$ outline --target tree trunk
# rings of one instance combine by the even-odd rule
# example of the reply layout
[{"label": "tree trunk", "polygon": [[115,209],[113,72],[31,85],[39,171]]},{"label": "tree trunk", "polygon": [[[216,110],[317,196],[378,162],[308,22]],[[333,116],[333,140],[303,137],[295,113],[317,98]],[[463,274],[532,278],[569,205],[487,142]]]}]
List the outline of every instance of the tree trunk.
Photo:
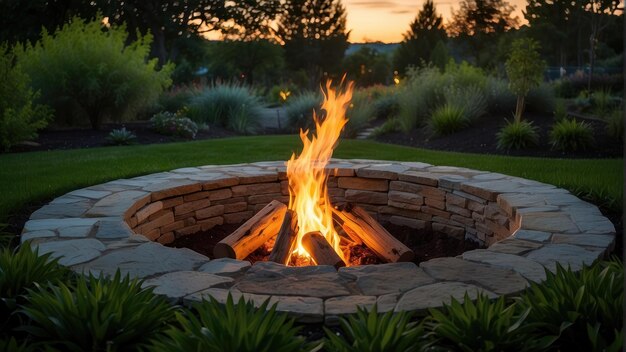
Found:
[{"label": "tree trunk", "polygon": [[516,109],[514,118],[516,123],[522,122],[521,121],[524,108],[524,104],[525,96],[523,95],[518,95],[517,98]]}]

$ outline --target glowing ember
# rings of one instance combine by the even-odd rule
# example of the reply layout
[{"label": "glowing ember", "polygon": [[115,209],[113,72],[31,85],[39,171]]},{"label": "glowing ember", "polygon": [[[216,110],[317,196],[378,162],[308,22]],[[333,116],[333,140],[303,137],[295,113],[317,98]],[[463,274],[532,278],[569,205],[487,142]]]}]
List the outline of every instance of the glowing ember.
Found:
[{"label": "glowing ember", "polygon": [[331,89],[331,81],[327,81],[322,108],[326,112],[326,116],[322,120],[313,113],[316,131],[315,135],[308,137],[309,131],[300,131],[300,137],[303,143],[302,153],[296,158],[295,152],[287,163],[287,170],[290,198],[289,208],[297,213],[299,228],[295,250],[292,254],[307,259],[311,257],[302,246],[301,239],[307,233],[313,231],[319,231],[342,259],[346,262],[345,257],[339,245],[340,239],[333,226],[332,209],[327,190],[327,176],[325,168],[332,156],[333,150],[337,143],[340,133],[347,122],[345,114],[352,97],[353,83],[349,82],[344,92]]}]

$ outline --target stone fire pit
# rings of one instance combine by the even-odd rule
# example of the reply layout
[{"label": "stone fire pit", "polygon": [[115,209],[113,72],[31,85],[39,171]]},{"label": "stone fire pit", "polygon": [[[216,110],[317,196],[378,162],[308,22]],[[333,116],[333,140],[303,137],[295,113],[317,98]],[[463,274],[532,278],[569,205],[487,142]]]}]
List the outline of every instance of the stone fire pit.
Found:
[{"label": "stone fire pit", "polygon": [[284,161],[231,165],[214,165],[186,168],[128,179],[121,179],[74,191],[57,198],[32,214],[22,233],[22,242],[29,241],[39,247],[40,253],[50,253],[76,272],[110,275],[119,269],[122,273],[146,279],[145,285],[155,286],[155,293],[166,295],[171,301],[189,303],[211,296],[223,302],[230,292],[237,300],[241,295],[259,304],[269,298],[279,311],[287,312],[302,322],[336,323],[338,316],[355,312],[357,306],[371,306],[377,302],[379,311],[420,311],[449,302],[451,296],[461,300],[466,291],[474,298],[480,291],[492,297],[515,294],[525,289],[530,281],[541,282],[545,277],[545,268],[555,272],[556,262],[577,270],[606,254],[614,245],[615,230],[613,224],[601,214],[597,207],[551,185],[501,174],[414,162],[333,159],[328,168],[331,175],[328,184],[333,203],[348,201],[363,207],[380,221],[416,228],[416,237],[423,228],[438,234],[474,240],[487,248],[465,252],[461,256],[433,259],[419,265],[404,263],[349,267],[337,270],[331,266],[288,267],[271,262],[255,263],[230,259],[214,260],[187,249],[178,249],[162,246],[178,237],[206,230],[218,225],[244,222],[271,200],[289,202]]}]

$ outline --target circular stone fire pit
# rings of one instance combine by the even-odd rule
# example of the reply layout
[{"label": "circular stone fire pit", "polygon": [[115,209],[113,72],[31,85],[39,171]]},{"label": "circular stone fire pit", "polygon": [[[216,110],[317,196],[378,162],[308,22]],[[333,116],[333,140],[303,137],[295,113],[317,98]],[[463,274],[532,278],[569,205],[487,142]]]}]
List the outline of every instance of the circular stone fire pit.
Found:
[{"label": "circular stone fire pit", "polygon": [[338,316],[355,312],[357,306],[371,306],[377,302],[379,311],[421,311],[450,301],[450,296],[461,299],[467,291],[472,298],[482,292],[492,297],[515,294],[525,289],[530,281],[541,282],[545,277],[544,267],[555,272],[556,262],[577,270],[606,254],[614,245],[615,227],[595,206],[551,185],[496,173],[413,162],[333,159],[328,168],[331,176],[328,184],[333,203],[352,202],[364,208],[380,221],[477,241],[486,248],[465,252],[461,256],[433,259],[419,264],[399,263],[339,268],[330,266],[288,267],[271,262],[251,263],[232,259],[211,259],[190,250],[162,246],[178,237],[210,229],[214,226],[244,222],[271,200],[289,202],[284,161],[229,165],[215,165],[185,168],[128,179],[121,179],[74,191],[57,198],[32,214],[22,233],[22,240],[38,245],[40,253],[50,253],[76,272],[110,275],[119,269],[122,273],[146,279],[145,284],[174,301],[188,303],[211,296],[223,302],[230,292],[236,300],[242,296],[259,304],[269,298],[271,303],[277,303],[277,310],[287,312],[299,321],[335,323]]}]

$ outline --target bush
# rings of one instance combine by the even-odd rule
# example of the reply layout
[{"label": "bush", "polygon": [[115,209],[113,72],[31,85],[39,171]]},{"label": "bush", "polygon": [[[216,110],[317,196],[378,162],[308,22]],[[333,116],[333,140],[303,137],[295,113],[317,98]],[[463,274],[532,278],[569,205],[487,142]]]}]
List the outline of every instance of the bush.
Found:
[{"label": "bush", "polygon": [[555,105],[554,114],[554,118],[557,122],[565,119],[569,116],[568,115],[567,107],[564,100],[562,99],[557,99]]},{"label": "bush", "polygon": [[153,129],[157,132],[161,134],[193,139],[196,135],[198,131],[198,125],[190,119],[170,112],[161,112],[154,115],[150,120]]},{"label": "bush", "polygon": [[29,78],[23,71],[20,65],[15,63],[16,59],[14,52],[5,45],[0,45],[0,149],[6,151],[12,146],[22,141],[32,139],[37,137],[37,130],[45,128],[51,116],[51,112],[48,106],[33,104],[38,95],[29,88]]},{"label": "bush", "polygon": [[299,328],[293,326],[293,320],[287,318],[286,314],[276,312],[276,305],[268,309],[269,299],[256,309],[252,302],[246,302],[243,297],[235,305],[230,294],[224,306],[211,297],[211,301],[204,301],[193,305],[193,311],[186,314],[176,313],[179,327],[171,327],[163,338],[155,343],[155,350],[160,351],[243,351],[305,351],[311,349],[302,337],[297,336]]},{"label": "bush", "polygon": [[485,86],[485,94],[487,102],[487,108],[490,113],[497,114],[507,115],[514,112],[516,103],[516,96],[508,89],[508,83],[504,80],[493,77],[489,77],[486,81]]},{"label": "bush", "polygon": [[528,324],[537,324],[540,334],[551,336],[556,340],[554,349],[564,351],[620,351],[623,343],[622,329],[623,325],[623,298],[624,269],[621,261],[613,260],[599,263],[591,267],[584,267],[579,273],[557,265],[556,274],[546,271],[547,279],[541,284],[531,283],[530,287],[517,301],[520,310],[530,310],[527,319]]},{"label": "bush", "polygon": [[287,103],[295,94],[298,90],[297,86],[293,84],[279,84],[281,85],[276,85],[271,88],[268,92],[266,99],[268,103],[278,105]]},{"label": "bush", "polygon": [[255,132],[259,125],[259,120],[261,113],[261,106],[259,98],[254,95],[250,88],[241,85],[233,84],[219,84],[205,90],[197,96],[192,99],[189,105],[188,117],[197,123],[204,123],[218,125],[234,131],[240,133],[246,134]]},{"label": "bush", "polygon": [[539,139],[539,135],[537,131],[537,127],[532,125],[532,122],[526,121],[516,121],[510,122],[508,120],[506,126],[501,129],[497,134],[497,149],[524,149],[538,145]]},{"label": "bush", "polygon": [[447,86],[455,86],[463,88],[466,87],[475,86],[484,89],[487,79],[487,77],[482,69],[472,65],[465,61],[457,64],[451,59],[445,68],[445,72],[443,75]]},{"label": "bush", "polygon": [[444,94],[447,105],[455,107],[464,111],[465,119],[469,122],[478,118],[486,113],[487,109],[487,101],[483,93],[483,91],[478,85],[472,85],[462,88],[454,86],[450,86],[444,89]]},{"label": "bush", "polygon": [[400,108],[399,103],[399,97],[397,93],[393,92],[393,93],[381,96],[375,99],[373,103],[374,115],[376,119],[387,119],[396,117],[398,113]]},{"label": "bush", "polygon": [[124,26],[114,27],[103,30],[100,18],[88,23],[82,19],[75,17],[51,35],[44,30],[40,41],[33,45],[28,44],[18,55],[25,71],[31,77],[33,87],[41,92],[41,100],[55,109],[55,122],[62,124],[84,124],[88,120],[94,129],[98,129],[105,120],[126,121],[134,118],[139,111],[154,104],[163,90],[172,83],[170,77],[174,65],[168,64],[156,71],[157,59],[147,60],[149,54],[152,37],[139,35],[137,40],[127,45],[128,35]]},{"label": "bush", "polygon": [[120,129],[113,129],[109,134],[106,139],[109,144],[114,145],[129,145],[135,143],[137,137],[131,132],[124,127]]},{"label": "bush", "polygon": [[439,135],[447,135],[461,130],[467,127],[469,123],[464,109],[446,103],[445,105],[435,110],[432,115],[430,123],[434,132]]},{"label": "bush", "polygon": [[613,98],[609,89],[604,89],[602,90],[596,91],[591,94],[591,103],[593,107],[593,113],[597,116],[601,118],[605,117],[617,104],[618,100]]},{"label": "bush", "polygon": [[615,140],[623,141],[624,135],[624,110],[619,108],[614,110],[607,115],[606,119],[607,124],[606,128],[607,132],[611,137],[617,139]]},{"label": "bush", "polygon": [[585,150],[593,144],[593,137],[591,128],[586,122],[579,122],[574,119],[565,119],[554,124],[550,133],[550,143],[554,149],[566,151],[567,150],[575,151],[578,150]]},{"label": "bush", "polygon": [[158,111],[178,111],[183,109],[187,107],[192,99],[200,94],[202,90],[198,88],[190,86],[185,86],[172,89],[160,95],[157,105]]},{"label": "bush", "polygon": [[341,318],[340,323],[345,338],[338,336],[333,332],[324,327],[328,339],[324,346],[328,351],[337,352],[359,351],[370,352],[423,351],[429,346],[424,337],[423,325],[410,322],[411,313],[407,312],[395,313],[391,311],[383,314],[379,314],[375,305],[368,313],[364,308],[358,307],[356,315],[345,318]]},{"label": "bush", "polygon": [[549,114],[553,113],[555,108],[556,102],[556,98],[552,86],[546,83],[543,83],[538,86],[530,90],[526,98],[526,102],[527,110],[533,112]]},{"label": "bush", "polygon": [[286,112],[288,130],[295,131],[299,129],[309,129],[314,127],[313,118],[313,112],[320,117],[322,113],[321,106],[323,98],[317,93],[307,92],[294,97],[287,103],[285,112]]},{"label": "bush", "polygon": [[359,90],[354,92],[350,105],[346,111],[346,117],[348,121],[344,129],[344,135],[347,137],[353,137],[368,124],[371,120],[375,119],[375,112],[373,100],[366,91]]},{"label": "bush", "polygon": [[438,346],[460,351],[536,351],[545,349],[551,341],[541,340],[532,335],[533,325],[523,324],[531,308],[517,312],[515,305],[506,305],[504,296],[492,302],[485,294],[479,294],[474,303],[466,292],[462,303],[453,298],[450,305],[446,305],[441,309],[430,309],[430,315],[427,319],[426,326],[430,331]]},{"label": "bush", "polygon": [[401,126],[398,119],[396,118],[390,118],[372,132],[372,136],[379,136],[390,133],[396,132],[401,130]]},{"label": "bush", "polygon": [[399,121],[403,131],[407,132],[417,127],[425,124],[434,108],[440,105],[444,100],[441,94],[443,87],[445,87],[445,81],[444,77],[437,68],[428,67],[415,70],[410,68],[406,84],[399,95],[399,103],[400,107],[398,115]]},{"label": "bush", "polygon": [[153,294],[151,288],[141,288],[142,282],[128,277],[122,278],[119,270],[112,279],[97,279],[92,276],[86,278],[81,276],[77,281],[76,286],[71,288],[62,283],[47,290],[34,290],[30,292],[28,304],[20,311],[30,319],[30,325],[23,326],[21,330],[26,331],[45,345],[68,351],[96,351],[136,350],[150,345],[153,340],[161,335],[173,317],[175,311],[164,298]]}]

